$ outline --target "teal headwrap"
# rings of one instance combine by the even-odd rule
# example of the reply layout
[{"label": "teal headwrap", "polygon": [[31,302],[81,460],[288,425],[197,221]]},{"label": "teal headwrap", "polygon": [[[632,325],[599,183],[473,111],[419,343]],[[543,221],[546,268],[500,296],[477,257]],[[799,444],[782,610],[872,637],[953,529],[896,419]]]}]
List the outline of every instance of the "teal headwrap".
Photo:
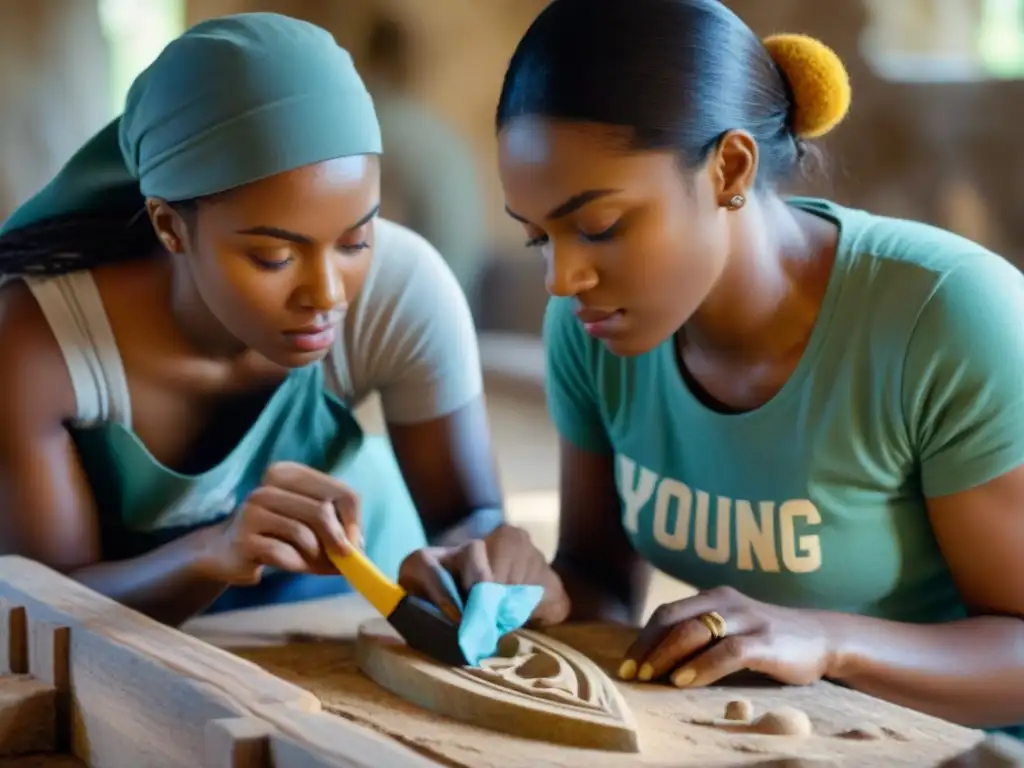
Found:
[{"label": "teal headwrap", "polygon": [[372,100],[350,57],[326,30],[307,22],[274,13],[250,13],[217,18],[197,24],[168,45],[132,85],[123,115],[105,127],[72,157],[53,180],[4,222],[0,234],[59,216],[100,211],[141,211],[145,197],[159,197],[173,202],[217,193],[309,164],[339,157],[381,153],[381,135]]}]

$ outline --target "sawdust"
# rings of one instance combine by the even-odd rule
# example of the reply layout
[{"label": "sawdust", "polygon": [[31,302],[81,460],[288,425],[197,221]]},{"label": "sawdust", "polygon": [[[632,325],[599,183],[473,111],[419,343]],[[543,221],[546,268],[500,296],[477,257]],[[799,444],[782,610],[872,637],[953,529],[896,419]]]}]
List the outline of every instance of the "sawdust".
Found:
[{"label": "sawdust", "polygon": [[[753,713],[753,706],[751,705],[745,709],[738,705],[738,701],[732,701],[727,704],[724,718],[698,719],[691,721],[697,725],[709,726],[733,733],[752,733],[775,736],[806,737],[813,733],[813,727],[809,718],[805,712],[793,707],[782,707],[767,712],[752,720],[747,712]],[[744,713],[747,717],[740,717]]]},{"label": "sawdust", "polygon": [[[382,689],[357,671],[352,640],[333,638],[265,647],[231,649],[273,673],[307,689],[322,700],[325,710],[389,734],[446,765],[470,768],[578,768],[618,768],[622,766],[659,766],[681,768],[688,766],[823,765],[838,759],[845,766],[928,766],[964,751],[981,739],[980,734],[828,684],[802,687],[782,687],[761,682],[688,690],[658,684],[626,683],[618,684],[640,727],[641,753],[623,754],[561,746],[488,731],[444,718],[415,706]],[[800,737],[731,732],[697,722],[719,717],[730,703],[735,711],[741,698],[750,704],[750,711],[800,710],[814,732]],[[568,625],[551,630],[550,635],[582,650],[611,677],[633,635],[625,627]],[[883,735],[880,739],[836,738],[859,729]],[[882,729],[894,725],[899,739]]]},{"label": "sawdust", "polygon": [[727,703],[725,709],[724,718],[728,720],[741,721],[748,721],[752,719],[754,715],[754,711],[753,704],[747,699],[736,699]]},{"label": "sawdust", "polygon": [[1024,744],[1006,734],[998,733],[990,735],[972,749],[942,764],[939,768],[1019,768],[1024,765]]},{"label": "sawdust", "polygon": [[872,727],[860,727],[841,732],[837,734],[837,738],[847,739],[861,741],[877,741],[886,737],[880,728]]},{"label": "sawdust", "polygon": [[753,732],[769,735],[804,737],[812,735],[813,729],[811,722],[806,713],[799,709],[791,707],[783,707],[766,713],[750,723],[750,727]]}]

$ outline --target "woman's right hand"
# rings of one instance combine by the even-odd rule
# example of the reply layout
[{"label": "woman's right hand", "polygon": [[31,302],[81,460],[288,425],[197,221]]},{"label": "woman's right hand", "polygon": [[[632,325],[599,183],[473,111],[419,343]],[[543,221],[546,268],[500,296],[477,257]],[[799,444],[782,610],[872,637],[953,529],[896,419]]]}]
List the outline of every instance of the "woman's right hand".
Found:
[{"label": "woman's right hand", "polygon": [[327,556],[328,548],[343,555],[362,545],[360,502],[355,492],[339,480],[304,465],[292,462],[281,462],[270,466],[260,486],[224,521],[201,531],[202,550],[200,572],[208,578],[232,585],[254,585],[260,581],[265,566],[292,572],[330,575],[339,573]]}]

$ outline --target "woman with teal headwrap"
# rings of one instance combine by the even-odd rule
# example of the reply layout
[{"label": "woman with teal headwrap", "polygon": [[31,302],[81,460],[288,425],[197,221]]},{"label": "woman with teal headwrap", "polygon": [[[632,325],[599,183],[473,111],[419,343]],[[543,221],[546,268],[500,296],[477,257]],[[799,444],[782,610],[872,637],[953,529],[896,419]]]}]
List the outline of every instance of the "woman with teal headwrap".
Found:
[{"label": "woman with teal headwrap", "polygon": [[[475,333],[464,297],[438,253],[415,233],[378,217],[380,134],[371,100],[349,57],[323,29],[288,17],[258,12],[200,23],[170,44],[132,86],[124,113],[80,150],[46,188],[20,208],[0,229],[0,359],[6,372],[0,379],[0,540],[4,550],[39,560],[116,599],[171,623],[208,610],[310,598],[347,589],[323,552],[363,541],[369,557],[415,592],[451,609],[439,572],[446,568],[465,589],[480,581],[541,584],[546,590],[533,619],[556,622],[568,611],[560,581],[525,535],[504,523],[487,426]],[[380,394],[391,443],[364,437],[349,410],[374,390]]]}]

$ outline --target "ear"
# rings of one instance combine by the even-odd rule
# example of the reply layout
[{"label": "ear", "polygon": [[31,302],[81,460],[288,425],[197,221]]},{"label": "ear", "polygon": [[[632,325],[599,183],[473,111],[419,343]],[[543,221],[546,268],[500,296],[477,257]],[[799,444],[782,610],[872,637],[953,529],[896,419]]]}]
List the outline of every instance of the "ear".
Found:
[{"label": "ear", "polygon": [[722,207],[735,207],[733,202],[737,197],[748,198],[754,185],[758,164],[758,146],[753,137],[745,131],[736,130],[728,132],[722,136],[707,165],[718,204]]},{"label": "ear", "polygon": [[178,212],[173,209],[166,201],[156,198],[147,198],[146,203],[147,213],[159,240],[168,251],[173,254],[183,253],[186,249],[186,244],[191,241],[187,223]]}]

